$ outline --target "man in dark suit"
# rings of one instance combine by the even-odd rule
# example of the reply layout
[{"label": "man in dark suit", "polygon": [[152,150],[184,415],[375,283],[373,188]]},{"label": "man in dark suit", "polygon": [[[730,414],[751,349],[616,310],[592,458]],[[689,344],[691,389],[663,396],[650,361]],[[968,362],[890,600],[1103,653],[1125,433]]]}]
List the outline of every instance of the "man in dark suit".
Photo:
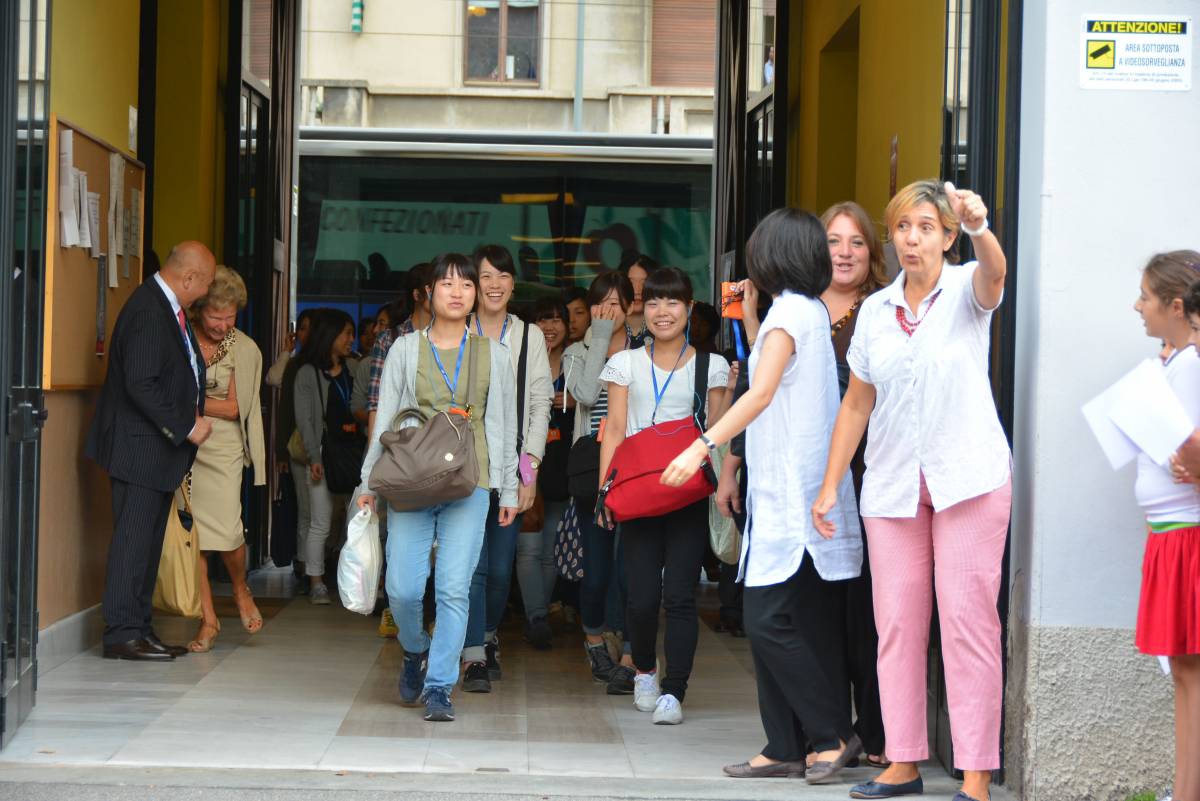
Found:
[{"label": "man in dark suit", "polygon": [[211,434],[211,423],[203,417],[205,370],[198,344],[186,320],[185,310],[206,293],[215,275],[215,257],[202,243],[189,241],[176,246],[159,272],[136,289],[118,316],[112,337],[106,378],[86,443],[86,454],[110,474],[114,522],[102,607],[105,624],[103,650],[104,658],[167,661],[187,653],[184,647],[163,645],[151,627],[151,602],[160,560],[166,523],[174,495],[191,466],[198,447]]}]

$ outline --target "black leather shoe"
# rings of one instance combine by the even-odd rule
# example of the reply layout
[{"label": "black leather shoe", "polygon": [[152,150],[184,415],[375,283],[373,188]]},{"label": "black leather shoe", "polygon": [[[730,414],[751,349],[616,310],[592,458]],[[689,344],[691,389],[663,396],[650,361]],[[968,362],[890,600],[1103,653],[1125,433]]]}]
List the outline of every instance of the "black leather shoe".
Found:
[{"label": "black leather shoe", "polygon": [[188,654],[188,649],[183,646],[165,644],[153,632],[145,636],[144,641],[149,644],[152,649],[159,650],[169,653],[173,657],[178,657]]},{"label": "black leather shoe", "polygon": [[116,659],[146,661],[174,661],[174,656],[165,650],[156,649],[144,639],[136,639],[111,645],[105,645],[103,649],[103,657],[107,659]]}]

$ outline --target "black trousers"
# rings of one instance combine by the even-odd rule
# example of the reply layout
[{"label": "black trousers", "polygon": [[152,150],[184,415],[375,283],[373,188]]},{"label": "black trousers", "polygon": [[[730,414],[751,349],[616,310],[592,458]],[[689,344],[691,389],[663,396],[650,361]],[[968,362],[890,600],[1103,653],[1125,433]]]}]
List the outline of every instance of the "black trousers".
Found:
[{"label": "black trousers", "polygon": [[845,586],[846,658],[847,673],[850,684],[849,692],[843,692],[842,697],[853,697],[855,715],[854,729],[862,741],[866,753],[872,755],[884,754],[885,738],[881,711],[877,668],[878,638],[874,615],[870,567],[867,548],[864,541],[862,571],[860,577],[843,582]]},{"label": "black trousers", "polygon": [[853,734],[845,694],[847,683],[844,637],[845,582],[828,582],[820,578],[811,558],[806,554],[798,571],[784,582],[767,586],[745,588],[745,625],[754,658],[761,721],[768,739],[763,755],[783,762],[804,760],[809,742],[816,751],[837,749],[840,741],[848,741]]},{"label": "black trousers", "polygon": [[663,516],[633,520],[623,523],[621,533],[628,590],[626,626],[634,663],[639,671],[647,672],[655,669],[659,613],[660,606],[665,610],[666,624],[664,643],[666,663],[665,677],[659,682],[662,692],[684,700],[697,646],[699,627],[696,602],[696,590],[704,557],[708,547],[708,499]]},{"label": "black trousers", "polygon": [[161,556],[166,524],[173,498],[173,492],[162,492],[112,478],[111,482],[114,528],[108,556],[102,612],[105,623],[103,641],[106,646],[144,637],[151,633],[152,598]]}]

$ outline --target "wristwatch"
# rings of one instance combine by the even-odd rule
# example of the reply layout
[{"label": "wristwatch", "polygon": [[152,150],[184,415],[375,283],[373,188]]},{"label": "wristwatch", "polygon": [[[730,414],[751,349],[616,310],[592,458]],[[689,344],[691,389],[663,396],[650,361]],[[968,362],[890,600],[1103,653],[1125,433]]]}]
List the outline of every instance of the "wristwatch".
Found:
[{"label": "wristwatch", "polygon": [[529,463],[532,469],[536,471],[540,469],[540,461],[536,456],[529,455]]},{"label": "wristwatch", "polygon": [[706,447],[710,452],[716,451],[718,447],[707,435],[702,433],[699,437],[699,439]]}]

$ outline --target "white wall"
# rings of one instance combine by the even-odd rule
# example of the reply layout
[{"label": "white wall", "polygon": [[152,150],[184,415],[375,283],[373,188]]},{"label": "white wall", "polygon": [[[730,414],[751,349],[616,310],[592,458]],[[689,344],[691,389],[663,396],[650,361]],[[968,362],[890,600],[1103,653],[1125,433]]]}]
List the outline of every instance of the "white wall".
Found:
[{"label": "white wall", "polygon": [[1112,472],[1079,413],[1081,405],[1159,347],[1145,336],[1133,307],[1143,266],[1152,253],[1179,248],[1200,248],[1200,72],[1194,69],[1191,92],[1084,90],[1079,86],[1080,34],[1083,14],[1191,14],[1193,25],[1200,23],[1200,0],[1061,0],[1025,4],[1022,93],[1015,440],[1014,563],[1014,613],[1031,626],[1133,628],[1136,613],[1144,526],[1133,498],[1133,468]]}]

